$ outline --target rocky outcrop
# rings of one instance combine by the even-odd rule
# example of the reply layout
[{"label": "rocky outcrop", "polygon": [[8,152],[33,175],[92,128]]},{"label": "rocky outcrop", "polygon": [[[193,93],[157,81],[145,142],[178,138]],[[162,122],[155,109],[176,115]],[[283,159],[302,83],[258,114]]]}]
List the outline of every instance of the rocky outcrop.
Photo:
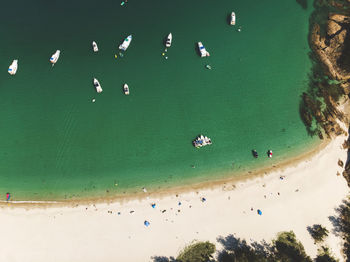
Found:
[{"label": "rocky outcrop", "polygon": [[311,35],[311,44],[313,49],[325,67],[329,74],[331,78],[336,80],[341,81],[341,85],[347,95],[350,93],[350,68],[348,69],[341,64],[342,56],[346,47],[345,43],[348,38],[350,38],[350,34],[349,30],[350,26],[350,19],[348,16],[337,14],[330,14],[328,19],[327,26],[325,33],[322,34],[320,25],[316,23],[313,27]]},{"label": "rocky outcrop", "polygon": [[[310,83],[310,91],[303,94],[302,100],[302,105],[300,110],[301,116],[310,134],[317,134],[321,139],[323,136],[332,137],[346,133],[339,124],[341,121],[346,123],[348,122],[343,112],[339,110],[339,100],[346,95],[350,94],[350,64],[348,58],[350,54],[350,17],[340,14],[329,14],[327,22],[322,25],[316,23],[311,27],[310,40],[310,44],[320,63],[323,68],[322,73],[317,73],[317,68],[314,72],[314,77]],[[324,74],[328,74],[328,79],[325,79]],[[315,119],[317,127],[312,124]],[[330,80],[338,80],[336,81],[327,81]]]}]

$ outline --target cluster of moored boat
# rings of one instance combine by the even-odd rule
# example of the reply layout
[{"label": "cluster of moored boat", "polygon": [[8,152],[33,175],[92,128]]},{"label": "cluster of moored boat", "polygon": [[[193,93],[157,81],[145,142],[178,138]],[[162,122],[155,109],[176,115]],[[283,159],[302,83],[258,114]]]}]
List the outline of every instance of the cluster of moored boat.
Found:
[{"label": "cluster of moored boat", "polygon": [[[270,158],[272,158],[273,153],[272,150],[268,150],[267,152],[267,156]],[[252,153],[255,158],[258,158],[258,153],[255,149],[251,151],[253,152]]]},{"label": "cluster of moored boat", "polygon": [[[8,73],[11,75],[15,75],[17,73],[18,65],[18,61],[16,58],[11,64],[8,69]],[[132,35],[130,35],[126,38],[125,38],[123,42],[119,47],[120,50],[126,51],[130,44],[132,39]],[[61,52],[60,50],[56,50],[56,52],[51,56],[49,60],[53,67],[56,64],[60,56]],[[93,84],[95,88],[97,93],[101,93],[103,90],[99,81],[95,78],[93,78]],[[126,96],[130,94],[129,86],[125,83],[123,87],[123,90]],[[93,52],[98,52],[99,50],[97,43],[93,40],[92,45]],[[93,99],[93,103],[94,101],[96,99]],[[170,43],[171,45],[171,40]]]},{"label": "cluster of moored boat", "polygon": [[203,147],[209,145],[213,144],[212,143],[211,139],[206,136],[200,135],[196,137],[194,141],[193,139],[193,145],[197,148]]},{"label": "cluster of moored boat", "polygon": [[[119,45],[119,49],[123,51],[127,50],[132,40],[132,35],[130,35],[126,37],[121,45]],[[18,61],[16,58],[11,64],[8,69],[8,73],[11,75],[15,75],[17,71],[18,67]],[[206,50],[202,42],[198,42],[197,44],[200,55],[202,57],[210,56],[209,52]],[[50,61],[53,67],[56,64],[60,56],[60,50],[58,50],[50,57]],[[166,39],[165,44],[166,48],[167,48],[171,47],[173,38],[172,33],[169,33],[169,34]],[[232,12],[230,16],[230,25],[235,25],[236,23],[236,19],[235,12]],[[97,43],[94,40],[92,43],[93,52],[98,52],[99,50]],[[102,87],[98,84],[99,87],[97,91],[97,87],[96,90],[98,93],[102,92]],[[95,77],[93,81],[95,86],[98,86],[94,83],[98,82],[98,81]],[[126,83],[124,86],[124,90],[126,88],[125,87]]]},{"label": "cluster of moored boat", "polygon": [[[193,145],[198,148],[213,144],[209,137],[203,135],[199,135],[193,141]],[[119,50],[126,51],[130,45],[132,41],[132,35],[128,35],[124,40],[119,46]],[[197,42],[198,48],[201,57],[205,57],[210,56],[209,52],[205,48],[202,42]],[[18,60],[14,60],[11,64],[8,69],[8,73],[11,75],[15,75],[17,71],[18,67]],[[53,66],[56,64],[60,56],[61,52],[60,50],[56,50],[56,52],[51,56],[49,60]],[[99,81],[94,76],[93,80],[93,84],[95,88],[97,93],[101,93],[103,90]],[[172,33],[169,33],[165,41],[165,47],[167,48],[171,47],[173,38]],[[236,22],[236,17],[233,11],[230,16],[230,24],[235,26]],[[125,83],[123,86],[123,90],[125,95],[129,95],[130,93],[129,86]],[[92,41],[92,48],[95,53],[99,51],[98,45],[97,45],[96,41]],[[254,157],[258,157],[257,151],[253,150]],[[272,152],[270,149],[267,156],[272,157]],[[206,68],[211,69],[211,67],[207,64]],[[95,102],[95,98],[91,101]],[[119,55],[122,56],[121,52]],[[117,55],[114,56],[117,58]]]},{"label": "cluster of moored boat", "polygon": [[[192,142],[193,146],[197,148],[200,148],[205,146],[213,144],[210,138],[201,134],[202,135],[198,135]],[[272,158],[273,153],[272,150],[268,150],[267,153],[268,158]],[[258,153],[255,149],[253,150],[252,151],[252,155],[256,158],[258,158]]]},{"label": "cluster of moored boat", "polygon": [[[126,37],[121,45],[119,45],[119,49],[123,51],[126,51],[128,48],[132,40],[132,35],[130,35]],[[94,85],[96,89],[97,93],[101,93],[103,91],[101,86],[99,82],[95,77],[93,80]],[[125,83],[123,86],[123,90],[125,95],[129,95],[130,93],[129,86]],[[98,52],[99,51],[97,43],[94,40],[92,43],[93,50],[94,52]]]}]

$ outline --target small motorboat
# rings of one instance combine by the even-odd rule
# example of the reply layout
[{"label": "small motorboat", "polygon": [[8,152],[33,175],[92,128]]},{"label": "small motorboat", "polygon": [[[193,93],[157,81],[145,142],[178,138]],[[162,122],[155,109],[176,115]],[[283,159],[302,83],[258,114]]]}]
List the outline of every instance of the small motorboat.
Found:
[{"label": "small motorboat", "polygon": [[51,56],[50,61],[52,64],[53,65],[58,61],[60,54],[60,50],[58,50]]},{"label": "small motorboat", "polygon": [[92,43],[93,50],[94,52],[98,52],[99,50],[96,42],[94,40]]},{"label": "small motorboat", "polygon": [[125,95],[129,95],[129,88],[127,84],[125,83],[123,87],[124,93]]},{"label": "small motorboat", "polygon": [[167,48],[171,46],[172,42],[172,33],[168,33],[170,34],[168,36],[165,44]]},{"label": "small motorboat", "polygon": [[252,150],[252,153],[255,158],[258,158],[258,154],[256,150],[254,150],[256,149]]},{"label": "small motorboat", "polygon": [[233,11],[231,14],[230,24],[233,25],[237,24],[236,23],[236,19],[235,14]]},{"label": "small motorboat", "polygon": [[132,35],[129,35],[128,37],[124,39],[123,43],[120,45],[119,44],[119,49],[125,51],[126,51],[130,44],[132,40]]},{"label": "small motorboat", "polygon": [[267,153],[268,157],[271,158],[272,158],[272,154],[273,154],[272,150],[268,150]]},{"label": "small motorboat", "polygon": [[17,71],[18,65],[18,60],[13,60],[12,64],[10,65],[8,69],[8,73],[11,75],[15,75]]},{"label": "small motorboat", "polygon": [[207,67],[205,68],[211,70],[213,68],[208,64],[204,67]]},{"label": "small motorboat", "polygon": [[103,91],[101,86],[99,82],[96,78],[93,78],[93,82],[94,86],[96,89],[97,93],[101,93]]},{"label": "small motorboat", "polygon": [[201,43],[203,42],[198,42],[198,48],[200,52],[201,57],[203,57],[210,56],[209,52],[207,52],[203,44]]}]

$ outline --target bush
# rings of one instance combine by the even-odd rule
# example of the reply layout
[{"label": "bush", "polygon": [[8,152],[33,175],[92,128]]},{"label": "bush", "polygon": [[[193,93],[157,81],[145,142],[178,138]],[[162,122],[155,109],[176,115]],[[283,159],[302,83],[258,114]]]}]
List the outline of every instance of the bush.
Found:
[{"label": "bush", "polygon": [[179,255],[176,260],[180,262],[207,262],[211,260],[212,256],[212,255],[216,250],[215,245],[207,241],[208,242],[199,242],[191,245],[185,248]]},{"label": "bush", "polygon": [[328,236],[329,231],[324,227],[319,224],[316,224],[311,227],[308,227],[308,230],[313,239],[314,239],[316,243],[318,242],[322,242],[326,236]]},{"label": "bush", "polygon": [[328,248],[326,247],[322,247],[319,251],[317,256],[315,260],[315,262],[338,262],[338,260],[337,260],[333,257],[331,255]]},{"label": "bush", "polygon": [[276,259],[277,261],[290,262],[298,261],[299,262],[310,262],[312,261],[310,257],[306,255],[304,248],[300,241],[297,241],[294,232],[290,231],[291,232],[282,232],[278,234],[277,239],[273,241],[274,245]]}]

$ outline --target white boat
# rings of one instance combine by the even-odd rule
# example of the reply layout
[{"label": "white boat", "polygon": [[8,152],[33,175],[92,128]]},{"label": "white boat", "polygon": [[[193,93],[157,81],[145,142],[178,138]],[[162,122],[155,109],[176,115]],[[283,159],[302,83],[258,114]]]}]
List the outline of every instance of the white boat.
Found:
[{"label": "white boat", "polygon": [[94,40],[92,43],[93,50],[94,52],[98,52],[99,50],[96,42]]},{"label": "white boat", "polygon": [[236,23],[236,19],[235,14],[233,11],[231,14],[231,18],[230,23],[231,25],[235,25]]},{"label": "white boat", "polygon": [[212,143],[211,139],[206,136],[200,135],[196,137],[196,138],[193,142],[193,146],[195,146],[197,148],[203,147],[209,145],[213,144]]},{"label": "white boat", "polygon": [[125,95],[129,95],[129,88],[127,84],[125,83],[123,87],[124,93]]},{"label": "white boat", "polygon": [[17,71],[18,65],[18,60],[13,60],[12,64],[10,65],[8,69],[8,73],[11,75],[15,75]]},{"label": "white boat", "polygon": [[207,52],[203,44],[201,43],[203,42],[198,42],[198,46],[200,53],[201,57],[203,57],[210,56],[209,52]]},{"label": "white boat", "polygon": [[60,54],[60,50],[58,50],[51,56],[50,61],[53,65],[58,61]]},{"label": "white boat", "polygon": [[123,42],[119,47],[120,50],[126,51],[130,44],[132,40],[132,35],[130,35],[126,38],[125,38]]},{"label": "white boat", "polygon": [[167,48],[171,46],[172,42],[172,35],[170,32],[167,38],[166,43],[167,44],[165,44]]},{"label": "white boat", "polygon": [[101,93],[103,91],[101,86],[99,82],[95,77],[93,80],[94,87],[95,86],[97,93]]},{"label": "white boat", "polygon": [[269,158],[272,158],[273,153],[272,150],[268,150],[267,154]]}]

